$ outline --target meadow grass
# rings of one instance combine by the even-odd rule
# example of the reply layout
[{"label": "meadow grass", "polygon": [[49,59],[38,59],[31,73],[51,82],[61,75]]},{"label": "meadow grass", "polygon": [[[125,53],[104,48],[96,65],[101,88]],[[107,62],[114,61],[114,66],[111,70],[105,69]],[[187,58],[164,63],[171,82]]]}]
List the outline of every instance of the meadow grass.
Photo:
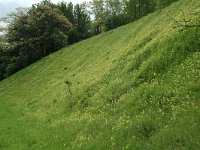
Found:
[{"label": "meadow grass", "polygon": [[[191,150],[200,148],[200,79],[200,29],[194,27],[188,28],[180,27],[172,20],[177,19],[181,24],[186,18],[195,24],[199,17],[193,14],[200,11],[200,0],[180,0],[167,8],[147,16],[137,21],[62,49],[50,55],[22,70],[10,77],[0,82],[0,149],[72,149],[92,149],[111,149],[115,150],[120,149],[170,149]],[[70,87],[65,83],[70,83]],[[71,91],[69,94],[69,87]]]}]

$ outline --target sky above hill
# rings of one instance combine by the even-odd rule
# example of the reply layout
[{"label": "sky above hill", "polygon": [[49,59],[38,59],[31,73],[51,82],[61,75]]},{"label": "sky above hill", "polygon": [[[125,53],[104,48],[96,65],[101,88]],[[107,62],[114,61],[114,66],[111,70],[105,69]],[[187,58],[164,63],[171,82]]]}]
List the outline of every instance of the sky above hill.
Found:
[{"label": "sky above hill", "polygon": [[[29,7],[33,4],[40,2],[42,0],[0,0],[0,18],[3,17],[7,16],[5,15],[15,10],[15,8],[22,7]],[[62,1],[68,2],[72,1],[74,3],[80,3],[84,1],[90,1],[88,0],[64,0]],[[56,3],[61,1],[63,0],[50,0],[54,3]]]}]

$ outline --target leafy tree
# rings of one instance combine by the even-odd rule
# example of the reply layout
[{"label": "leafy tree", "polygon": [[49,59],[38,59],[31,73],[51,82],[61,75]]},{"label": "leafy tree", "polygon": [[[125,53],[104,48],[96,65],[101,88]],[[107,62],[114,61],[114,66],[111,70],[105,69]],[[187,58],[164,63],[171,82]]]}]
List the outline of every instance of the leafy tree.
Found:
[{"label": "leafy tree", "polygon": [[68,36],[67,35],[67,31],[71,28],[71,24],[66,17],[62,15],[62,14],[58,9],[49,7],[49,6],[41,4],[33,5],[29,12],[29,14],[28,23],[31,28],[27,28],[32,34],[29,35],[28,39],[31,40],[36,40],[36,42],[39,42],[39,48],[43,50],[43,55],[45,55],[62,47],[67,45]]},{"label": "leafy tree", "polygon": [[9,23],[6,35],[7,43],[9,46],[9,55],[12,56],[6,70],[7,74],[8,75],[12,74],[24,67],[46,55],[50,53],[67,45],[68,39],[67,33],[71,26],[71,24],[66,17],[63,16],[61,12],[57,9],[41,3],[39,4],[33,5],[30,9],[26,10],[21,9],[16,12],[9,15],[6,20]]},{"label": "leafy tree", "polygon": [[86,9],[84,6],[85,5],[82,5],[76,4],[74,8],[74,26],[77,31],[78,31],[80,40],[90,37],[90,16],[87,14]]},{"label": "leafy tree", "polygon": [[107,31],[118,27],[127,23],[127,18],[125,14],[125,1],[117,0],[106,0],[105,3],[106,8],[107,12],[108,16],[107,14],[105,21],[104,22],[105,26],[105,30]]},{"label": "leafy tree", "polygon": [[91,26],[90,16],[87,10],[87,5],[84,3],[75,5],[75,6],[70,2],[71,3],[67,3],[62,1],[63,2],[61,2],[57,4],[57,8],[62,12],[65,17],[69,19],[69,20],[72,24],[72,28],[70,29],[68,33],[69,39],[69,43],[71,44],[73,43],[89,37],[91,36],[90,30]]},{"label": "leafy tree", "polygon": [[6,72],[6,68],[8,64],[9,60],[8,56],[6,54],[2,49],[0,46],[0,80],[4,79],[6,76],[5,77]]},{"label": "leafy tree", "polygon": [[108,17],[105,21],[105,29],[108,30],[106,31],[111,30],[118,27],[123,25],[126,24],[126,19],[124,15],[122,14],[118,14],[120,15],[113,15]]},{"label": "leafy tree", "polygon": [[100,33],[104,30],[104,23],[105,19],[108,14],[108,10],[106,10],[105,5],[105,1],[103,0],[93,0],[92,2],[91,0],[90,6],[93,16],[94,16],[93,29],[94,34],[96,35]]},{"label": "leafy tree", "polygon": [[69,21],[73,24],[74,24],[74,6],[72,2],[68,3],[67,3],[63,1],[62,1],[58,3],[57,6],[57,7]]},{"label": "leafy tree", "polygon": [[124,5],[122,4],[124,4],[122,0],[105,0],[104,4],[105,2],[105,7],[107,14],[112,15],[118,15],[123,13]]},{"label": "leafy tree", "polygon": [[156,5],[156,1],[154,0],[128,0],[126,3],[126,7],[125,11],[129,20],[129,22],[136,20],[148,14],[149,13],[154,12],[155,10]]}]

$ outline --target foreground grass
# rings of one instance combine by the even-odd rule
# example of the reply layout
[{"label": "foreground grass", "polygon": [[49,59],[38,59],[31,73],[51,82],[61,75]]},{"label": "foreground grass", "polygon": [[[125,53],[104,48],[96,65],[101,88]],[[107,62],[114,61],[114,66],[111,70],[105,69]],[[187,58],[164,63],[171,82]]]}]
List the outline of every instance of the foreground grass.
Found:
[{"label": "foreground grass", "polygon": [[186,18],[195,23],[199,16],[192,15],[200,11],[200,2],[197,0],[182,0],[179,2],[175,3],[168,8],[143,18],[138,21],[109,32],[104,33],[100,35],[63,49],[41,60],[7,79],[0,82],[0,149],[182,149],[198,149],[200,146],[200,101],[200,82],[199,78],[200,74],[200,37],[199,28],[173,28],[178,25],[172,20],[175,19],[181,22]]}]

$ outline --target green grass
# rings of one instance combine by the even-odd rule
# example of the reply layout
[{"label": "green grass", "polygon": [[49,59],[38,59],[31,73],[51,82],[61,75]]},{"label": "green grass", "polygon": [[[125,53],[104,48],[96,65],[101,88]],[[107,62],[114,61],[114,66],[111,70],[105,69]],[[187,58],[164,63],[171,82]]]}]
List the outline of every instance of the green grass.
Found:
[{"label": "green grass", "polygon": [[[183,14],[188,19],[195,23],[199,16],[194,14],[200,11],[200,0],[181,0],[167,8],[147,16],[133,23],[121,27],[113,31],[107,32],[63,49],[46,57],[12,76],[0,82],[0,149],[53,149],[51,150],[60,149],[92,149],[111,149],[115,150],[122,149],[150,149],[154,150],[159,149],[195,150],[200,148],[200,58],[200,33],[199,28],[191,28],[183,29],[173,28],[176,24],[172,18],[183,22]],[[71,82],[70,90],[72,94],[69,93],[69,87],[65,82]]]}]

